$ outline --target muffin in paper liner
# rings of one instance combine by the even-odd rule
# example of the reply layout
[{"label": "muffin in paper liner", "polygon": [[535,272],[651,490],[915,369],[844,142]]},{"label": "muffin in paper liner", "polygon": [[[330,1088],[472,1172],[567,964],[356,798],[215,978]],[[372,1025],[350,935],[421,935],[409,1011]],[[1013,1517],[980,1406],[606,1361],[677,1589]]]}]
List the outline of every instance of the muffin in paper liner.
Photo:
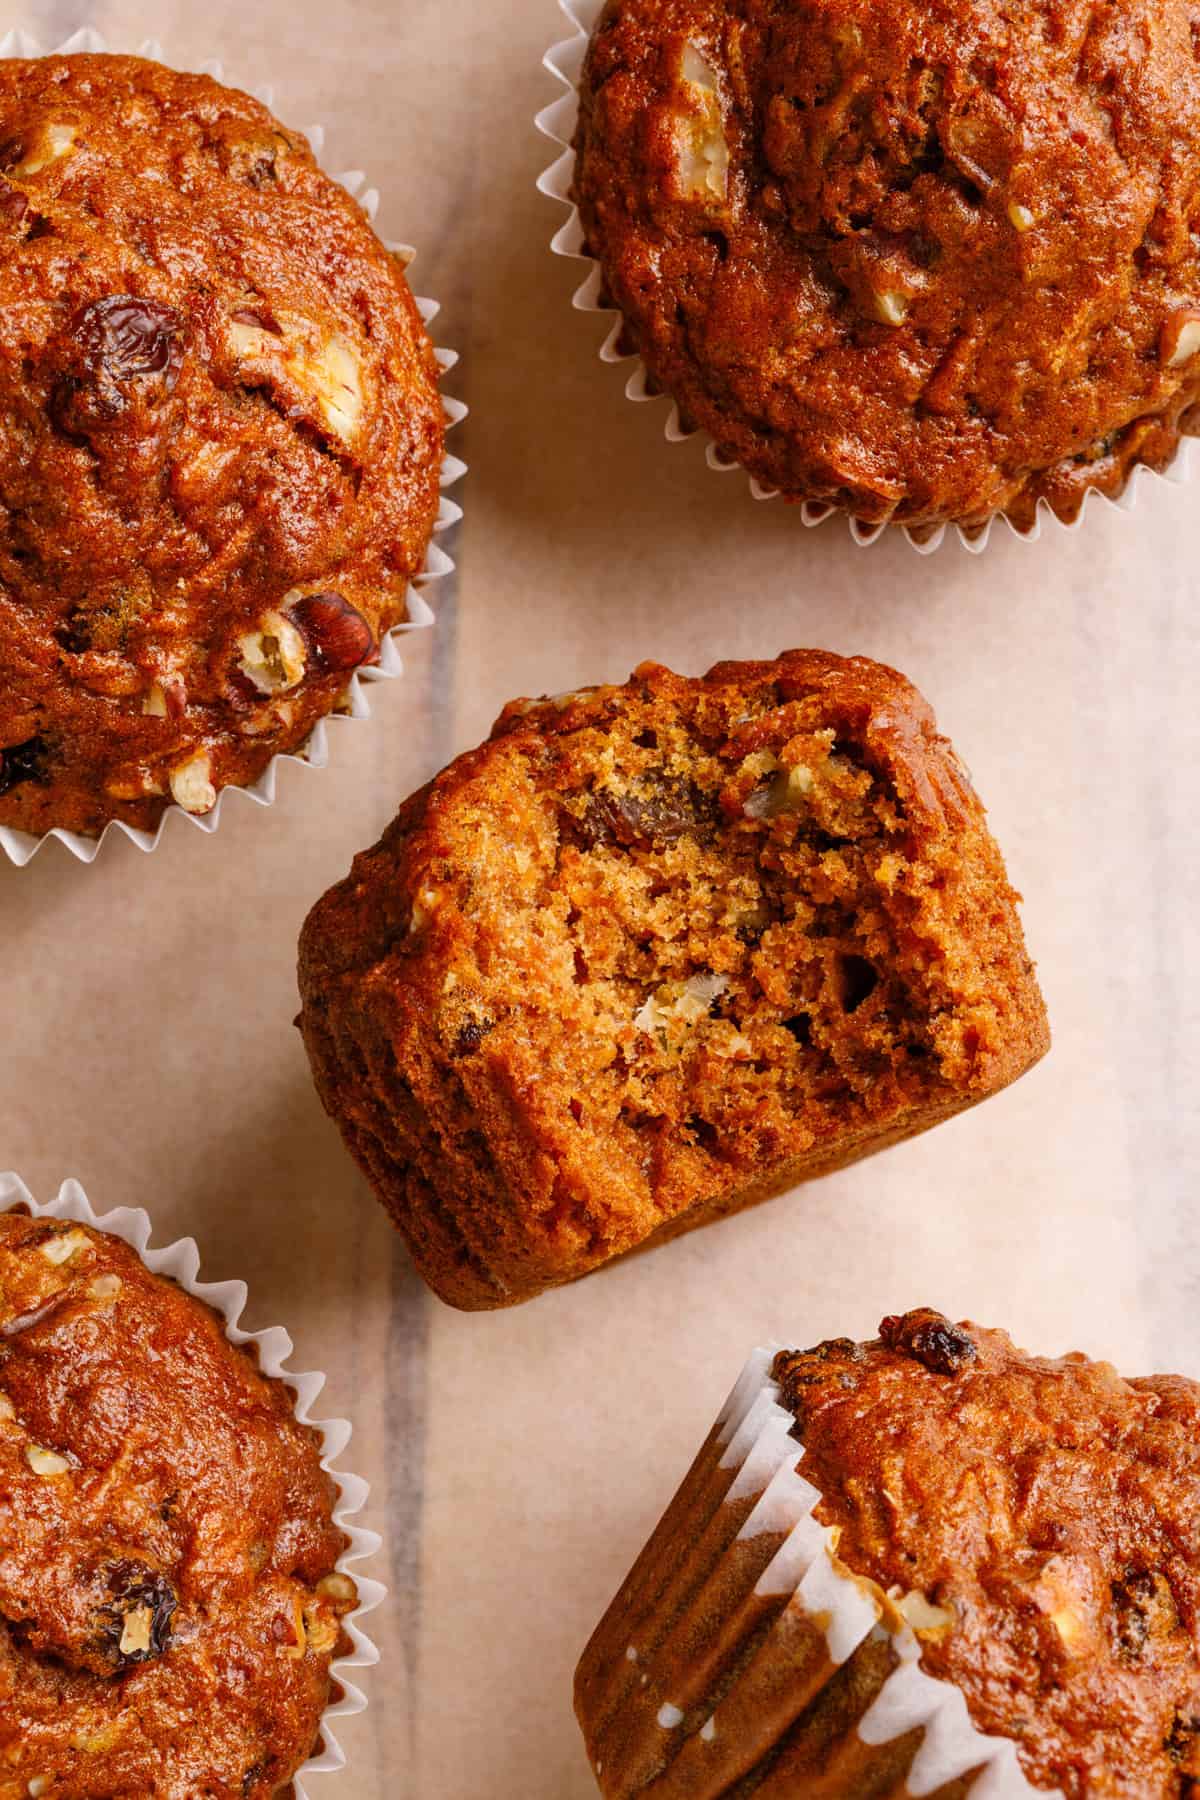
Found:
[{"label": "muffin in paper liner", "polygon": [[[604,315],[613,322],[598,355],[607,364],[633,363],[626,385],[626,397],[637,404],[665,397],[663,392],[628,341],[623,316],[607,294],[601,264],[588,253],[582,221],[572,196],[576,160],[573,146],[578,118],[578,84],[593,31],[607,0],[557,0],[572,29],[568,37],[554,44],[543,58],[543,65],[568,91],[536,116],[538,130],[560,147],[560,154],[538,179],[538,190],[567,209],[569,216],[552,238],[550,247],[556,255],[588,264],[586,276],[573,297],[574,310]],[[1045,500],[1040,501],[1032,529],[1022,531],[1003,513],[994,514],[978,532],[954,525],[953,530],[963,548],[976,555],[984,551],[998,522],[1003,522],[1014,536],[1031,543],[1040,540],[1044,523],[1069,534],[1081,528],[1089,508],[1101,503],[1127,513],[1135,509],[1146,481],[1188,482],[1196,471],[1198,450],[1194,441],[1185,439],[1171,466],[1160,472],[1138,464],[1121,494],[1113,498],[1089,488],[1075,520],[1061,520]],[[671,401],[663,432],[669,443],[682,443],[699,434],[705,436],[708,468],[720,473],[741,470],[741,464],[723,454],[717,444],[683,421],[678,406]],[[931,528],[900,527],[909,544],[921,555],[933,554],[944,542],[950,527],[944,524]],[[859,547],[866,548],[890,532],[888,522],[863,522],[846,514],[850,538]],[[842,509],[822,501],[802,501],[795,507],[804,526],[814,528]],[[754,500],[778,499],[780,492],[751,475],[748,482]]]},{"label": "muffin in paper liner", "polygon": [[[193,815],[176,804],[169,805],[154,830],[141,830],[114,819],[94,838],[57,826],[39,837],[0,824],[0,848],[15,866],[24,867],[48,839],[57,838],[81,863],[92,864],[109,834],[121,834],[145,854],[158,849],[169,820],[177,816],[206,833],[216,832],[227,795],[241,794],[258,806],[271,806],[276,799],[278,766],[284,762],[324,769],[330,761],[329,721],[366,719],[371,715],[366,688],[374,682],[398,679],[404,672],[397,639],[406,633],[431,628],[436,617],[425,595],[454,572],[455,563],[437,540],[460,522],[463,511],[447,492],[467,473],[465,462],[447,452],[442,464],[440,505],[424,569],[408,589],[406,619],[381,637],[378,663],[352,673],[343,705],[320,720],[300,750],[275,756],[258,779],[245,787],[223,787],[209,813]],[[152,38],[133,46],[114,45],[96,30],[85,26],[49,50],[26,29],[12,29],[0,37],[0,58],[123,51],[157,62],[172,62],[161,44]],[[381,198],[362,170],[335,173],[325,170],[358,201],[373,225]],[[465,404],[441,392],[449,432],[467,416]],[[416,305],[426,326],[431,326],[441,310],[438,301],[416,295]],[[322,167],[325,130],[319,123],[303,131]],[[434,352],[443,374],[455,368],[458,352],[440,347]],[[274,89],[266,83],[247,91],[269,108],[274,108]],[[385,247],[410,265],[417,253],[408,245],[385,241]],[[220,61],[208,60],[195,71],[222,82],[225,78]]]},{"label": "muffin in paper liner", "polygon": [[838,1562],[835,1531],[813,1517],[821,1493],[797,1471],[804,1455],[770,1370],[779,1346],[756,1350],[673,1501],[583,1655],[576,1677],[576,1708],[599,1787],[612,1800],[648,1793],[660,1800],[716,1800],[716,1796],[822,1796],[826,1800],[938,1796],[938,1800],[1020,1800],[1038,1793],[1022,1773],[1012,1741],[982,1735],[971,1722],[960,1690],[922,1671],[919,1632],[927,1626],[925,1606],[894,1600]]},{"label": "muffin in paper liner", "polygon": [[340,1623],[353,1648],[332,1663],[330,1701],[323,1716],[319,1746],[297,1772],[289,1789],[300,1800],[313,1800],[325,1790],[322,1784],[310,1785],[310,1778],[344,1769],[347,1760],[332,1727],[335,1720],[360,1714],[368,1704],[365,1694],[348,1678],[349,1672],[375,1667],[380,1655],[364,1626],[365,1617],[381,1605],[388,1592],[378,1580],[358,1574],[353,1566],[379,1553],[380,1536],[354,1522],[369,1498],[369,1485],[362,1478],[334,1467],[349,1445],[353,1428],[347,1420],[312,1417],[327,1377],[321,1372],[293,1372],[287,1366],[294,1346],[285,1328],[277,1327],[249,1333],[238,1324],[248,1299],[248,1289],[241,1280],[207,1284],[199,1279],[200,1254],[194,1239],[184,1238],[159,1248],[151,1247],[152,1222],[141,1208],[122,1207],[97,1215],[79,1182],[67,1179],[51,1201],[39,1203],[15,1172],[0,1172],[0,1213],[20,1208],[36,1218],[69,1220],[121,1239],[132,1248],[151,1272],[171,1280],[222,1317],[227,1338],[234,1346],[252,1346],[257,1368],[266,1377],[282,1381],[294,1393],[296,1421],[320,1433],[323,1450],[321,1466],[340,1490],[332,1521],[348,1540],[335,1569],[350,1576],[358,1589],[358,1604]]}]

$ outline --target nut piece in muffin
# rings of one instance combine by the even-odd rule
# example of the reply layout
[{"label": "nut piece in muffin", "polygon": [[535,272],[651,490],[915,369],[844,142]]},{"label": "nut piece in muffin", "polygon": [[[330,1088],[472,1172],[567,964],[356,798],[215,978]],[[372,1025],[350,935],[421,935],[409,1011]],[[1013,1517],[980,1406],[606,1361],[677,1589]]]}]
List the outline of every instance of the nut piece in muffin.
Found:
[{"label": "nut piece in muffin", "polygon": [[407,586],[421,572],[437,515],[445,426],[435,355],[400,265],[375,236],[361,208],[318,168],[307,142],[245,94],[135,58],[80,55],[0,63],[0,824],[39,834],[57,825],[94,836],[110,819],[152,828],[170,804],[204,814],[224,786],[253,783],[276,754],[297,750],[320,718],[341,703],[354,670],[377,659],[381,637],[405,617]]},{"label": "nut piece in muffin", "polygon": [[1172,1376],[1123,1381],[1112,1367],[1075,1354],[1056,1361],[1018,1352],[1007,1336],[923,1310],[884,1320],[876,1342],[835,1341],[753,1362],[691,1473],[585,1653],[577,1675],[577,1709],[603,1794],[621,1800],[650,1791],[705,1800],[731,1793],[846,1800],[866,1794],[1013,1795],[1053,1791],[1072,1800],[1179,1800],[1200,1779],[1200,1671],[1196,1611],[1200,1582],[1200,1384]]},{"label": "nut piece in muffin", "polygon": [[843,0],[610,0],[597,23],[581,79],[574,190],[586,239],[634,348],[689,422],[709,432],[723,452],[790,499],[839,506],[864,523],[901,522],[924,536],[950,520],[974,534],[999,512],[1027,531],[1042,500],[1064,521],[1075,518],[1089,489],[1116,496],[1138,463],[1161,469],[1172,459],[1200,396],[1200,261],[1196,233],[1200,162],[1200,68],[1191,0],[1132,0],[1098,8],[1089,0]]},{"label": "nut piece in muffin", "polygon": [[350,1644],[341,1622],[356,1603],[355,1584],[336,1565],[348,1541],[333,1520],[337,1486],[321,1467],[321,1439],[294,1417],[294,1397],[283,1382],[262,1376],[249,1354],[228,1341],[218,1316],[175,1284],[151,1273],[128,1245],[105,1233],[16,1211],[0,1213],[0,1796],[53,1795],[73,1800],[132,1794],[163,1800],[265,1800],[291,1792],[292,1776],[314,1751],[331,1693],[331,1664]]},{"label": "nut piece in muffin", "polygon": [[466,1309],[508,1305],[933,1126],[1016,1079],[1048,1048],[1046,1019],[1002,861],[966,775],[922,698],[900,674],[865,659],[794,650],[769,663],[722,663],[697,680],[645,663],[626,684],[507,706],[488,744],[461,757],[404,806],[382,839],[312,911],[301,937],[302,1028],[320,1095],[437,1293]]}]

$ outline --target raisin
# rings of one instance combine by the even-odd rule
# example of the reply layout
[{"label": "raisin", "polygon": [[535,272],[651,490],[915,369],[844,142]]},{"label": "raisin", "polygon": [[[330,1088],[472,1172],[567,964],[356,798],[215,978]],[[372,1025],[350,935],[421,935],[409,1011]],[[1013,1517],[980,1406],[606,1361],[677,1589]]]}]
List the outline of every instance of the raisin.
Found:
[{"label": "raisin", "polygon": [[75,325],[75,334],[89,361],[114,379],[123,380],[149,375],[162,375],[173,387],[182,357],[183,319],[174,309],[152,300],[128,295],[110,295],[94,303],[83,311]]},{"label": "raisin", "polygon": [[[100,1611],[101,1632],[109,1658],[119,1670],[154,1660],[165,1654],[169,1642],[171,1622],[178,1607],[178,1598],[172,1586],[162,1574],[125,1559],[110,1565],[107,1571],[107,1584],[113,1603]],[[142,1614],[144,1647],[122,1648],[129,1638],[131,1618]]]},{"label": "raisin", "polygon": [[50,780],[47,770],[48,747],[41,737],[36,736],[18,745],[0,748],[0,796],[5,795],[18,785],[27,782],[44,785]]},{"label": "raisin", "polygon": [[1182,1768],[1181,1792],[1186,1794],[1188,1790],[1188,1780],[1198,1772],[1191,1767],[1183,1768],[1193,1762],[1197,1753],[1197,1739],[1200,1735],[1200,1718],[1178,1714],[1175,1718],[1171,1731],[1165,1742],[1165,1749],[1170,1759]]},{"label": "raisin", "polygon": [[24,219],[29,209],[29,202],[26,195],[6,182],[0,181],[0,215],[15,224],[20,224]]},{"label": "raisin", "polygon": [[289,614],[303,635],[314,660],[321,672],[348,672],[366,663],[377,655],[374,635],[368,620],[338,593],[330,591],[303,596],[290,606]]},{"label": "raisin", "polygon": [[673,843],[684,837],[702,832],[709,815],[704,799],[691,784],[659,778],[646,782],[641,789],[616,793],[606,790],[590,796],[583,817],[574,823],[587,848],[616,843],[627,849],[646,851]]},{"label": "raisin", "polygon": [[978,1350],[972,1339],[943,1316],[930,1309],[919,1309],[904,1315],[885,1318],[880,1325],[880,1335],[886,1347],[912,1358],[934,1373],[950,1376],[957,1374],[977,1360]]},{"label": "raisin", "polygon": [[847,1366],[862,1363],[867,1355],[864,1347],[849,1339],[839,1338],[823,1342],[805,1351],[780,1352],[773,1363],[773,1377],[780,1387],[782,1402],[795,1421],[790,1434],[801,1442],[806,1425],[809,1397],[805,1390],[835,1386],[846,1389],[854,1387],[855,1378]]},{"label": "raisin", "polygon": [[273,150],[257,155],[245,170],[244,178],[251,187],[261,188],[268,184],[277,182],[276,154]]},{"label": "raisin", "polygon": [[1125,1660],[1136,1660],[1140,1655],[1149,1635],[1148,1609],[1156,1595],[1156,1583],[1154,1577],[1146,1571],[1130,1570],[1123,1579],[1112,1583],[1112,1593],[1116,1616],[1116,1635],[1118,1652]]},{"label": "raisin", "polygon": [[494,1021],[471,1016],[467,1018],[458,1031],[454,1043],[452,1054],[456,1059],[471,1055],[477,1050],[485,1037],[494,1027]]},{"label": "raisin", "polygon": [[865,1351],[861,1345],[848,1338],[837,1338],[824,1341],[804,1352],[805,1358],[821,1362],[847,1360],[857,1362],[865,1360]]},{"label": "raisin", "polygon": [[71,370],[57,386],[54,399],[55,416],[64,430],[82,436],[121,417],[135,397],[174,391],[184,353],[185,321],[173,308],[143,297],[120,294],[106,296],[88,306],[76,317],[71,329]]}]

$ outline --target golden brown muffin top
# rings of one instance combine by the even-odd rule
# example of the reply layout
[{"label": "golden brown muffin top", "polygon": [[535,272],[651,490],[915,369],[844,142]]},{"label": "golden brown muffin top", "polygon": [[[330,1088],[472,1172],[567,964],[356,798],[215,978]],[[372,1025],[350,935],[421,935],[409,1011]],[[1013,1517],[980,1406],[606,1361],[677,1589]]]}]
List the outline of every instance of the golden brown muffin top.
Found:
[{"label": "golden brown muffin top", "polygon": [[589,245],[652,373],[729,453],[791,497],[839,503],[866,520],[979,525],[997,509],[1028,526],[1041,496],[1070,518],[1090,485],[1115,493],[1137,460],[1161,466],[1177,448],[1179,420],[1200,394],[1200,265],[1195,234],[1200,203],[1200,23],[1191,0],[784,0],[609,0],[595,33],[582,80],[576,189]]},{"label": "golden brown muffin top", "polygon": [[1027,1356],[1002,1332],[953,1323],[924,1309],[882,1321],[880,1341],[860,1345],[841,1339],[778,1357],[774,1370],[805,1451],[800,1470],[823,1494],[816,1516],[839,1530],[838,1556],[849,1570],[898,1595],[922,1594],[945,1616],[922,1633],[924,1667],[962,1690],[977,1728],[1014,1739],[1023,1770],[1032,1784],[1074,1797],[1169,1800],[1192,1795],[1200,1770],[1200,1387],[1174,1375],[1123,1381],[1112,1367],[1074,1354],[1058,1360]]},{"label": "golden brown muffin top", "polygon": [[40,832],[55,824],[94,833],[110,817],[149,827],[172,800],[201,813],[222,785],[252,781],[275,753],[297,747],[404,613],[407,585],[422,568],[437,510],[444,427],[434,354],[398,262],[375,237],[360,207],[319,169],[306,141],[245,94],[135,58],[86,55],[0,62],[0,823]]},{"label": "golden brown muffin top", "polygon": [[354,1583],[334,1568],[347,1540],[332,1520],[336,1486],[322,1470],[319,1436],[296,1422],[290,1389],[260,1374],[250,1356],[229,1342],[216,1315],[173,1283],[152,1274],[128,1245],[99,1231],[15,1212],[0,1214],[0,1799],[108,1800],[135,1795],[164,1800],[266,1800],[283,1792],[316,1743],[345,1614],[356,1602]]}]

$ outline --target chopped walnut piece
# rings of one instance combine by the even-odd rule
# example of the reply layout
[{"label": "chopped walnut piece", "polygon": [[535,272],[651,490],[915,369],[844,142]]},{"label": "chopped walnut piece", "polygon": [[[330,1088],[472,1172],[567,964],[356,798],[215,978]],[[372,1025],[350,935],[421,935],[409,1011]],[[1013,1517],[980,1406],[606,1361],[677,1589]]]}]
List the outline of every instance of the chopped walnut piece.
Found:
[{"label": "chopped walnut piece", "polygon": [[238,640],[241,672],[261,694],[271,694],[292,689],[302,681],[306,672],[307,658],[305,639],[295,624],[281,613],[273,611],[264,615],[257,630],[242,635]]},{"label": "chopped walnut piece", "polygon": [[699,48],[689,42],[681,59],[680,74],[694,109],[677,115],[676,128],[677,169],[682,190],[687,198],[724,201],[728,191],[729,152],[715,71]]},{"label": "chopped walnut piece", "polygon": [[911,304],[910,297],[900,290],[889,290],[875,293],[875,308],[880,322],[895,326],[901,325],[908,316]]},{"label": "chopped walnut piece", "polygon": [[327,1656],[335,1650],[340,1633],[340,1623],[336,1613],[330,1611],[323,1602],[319,1600],[306,1606],[303,1610],[305,1641],[307,1652],[319,1656]]},{"label": "chopped walnut piece", "polygon": [[20,180],[32,178],[68,155],[74,147],[77,139],[77,131],[74,126],[60,123],[54,123],[49,125],[33,147],[25,152],[21,160],[7,171]]},{"label": "chopped walnut piece", "polygon": [[171,771],[170,784],[172,795],[181,808],[192,814],[205,814],[215,806],[217,795],[211,779],[211,764],[208,755],[201,752]]},{"label": "chopped walnut piece", "polygon": [[273,371],[314,400],[322,423],[342,443],[351,448],[359,436],[365,399],[362,365],[357,349],[343,333],[322,336],[312,321],[295,314],[280,314],[277,332],[241,313],[231,318],[227,338],[235,359],[262,370],[269,380]]},{"label": "chopped walnut piece", "polygon": [[896,1609],[919,1637],[945,1632],[955,1625],[957,1616],[952,1607],[939,1606],[930,1601],[927,1596],[919,1591],[914,1590],[906,1594],[893,1596]]},{"label": "chopped walnut piece", "polygon": [[91,1253],[92,1246],[84,1231],[74,1230],[51,1237],[41,1247],[41,1254],[49,1262],[57,1266],[62,1265],[81,1253]]},{"label": "chopped walnut piece", "polygon": [[119,1648],[121,1656],[127,1658],[143,1658],[150,1655],[154,1617],[153,1609],[146,1605],[138,1605],[125,1614]]},{"label": "chopped walnut piece", "polygon": [[1164,324],[1161,342],[1161,358],[1166,367],[1173,369],[1182,368],[1200,353],[1200,308],[1185,308],[1172,313]]},{"label": "chopped walnut piece", "polygon": [[26,1461],[33,1473],[39,1476],[49,1478],[69,1473],[72,1466],[68,1459],[56,1452],[37,1446],[29,1446],[26,1450]]},{"label": "chopped walnut piece", "polygon": [[677,988],[669,985],[660,989],[648,998],[634,1019],[635,1027],[649,1034],[668,1030],[672,1023],[677,1022],[689,1027],[706,1017],[712,1004],[729,986],[728,976],[702,973],[691,977]]},{"label": "chopped walnut piece", "polygon": [[317,1584],[316,1592],[322,1598],[332,1602],[337,1605],[355,1605],[358,1597],[356,1584],[350,1576],[339,1571],[335,1571]]}]

